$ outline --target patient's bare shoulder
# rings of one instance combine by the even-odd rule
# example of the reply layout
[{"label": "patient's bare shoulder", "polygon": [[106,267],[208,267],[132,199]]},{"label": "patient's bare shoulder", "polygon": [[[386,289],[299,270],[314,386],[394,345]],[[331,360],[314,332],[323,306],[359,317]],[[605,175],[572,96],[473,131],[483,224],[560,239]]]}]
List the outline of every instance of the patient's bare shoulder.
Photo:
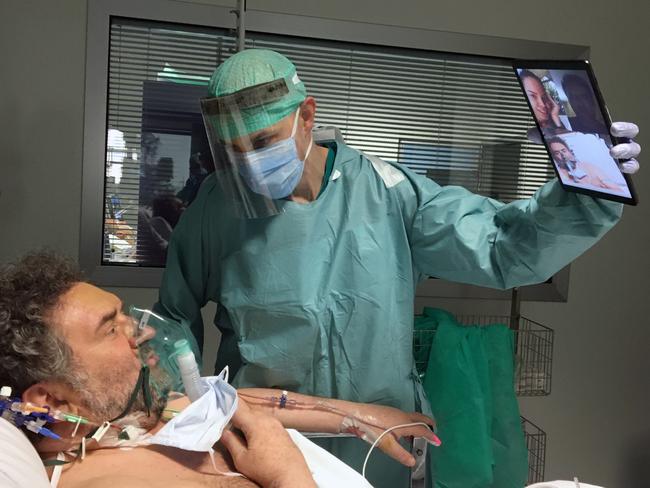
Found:
[{"label": "patient's bare shoulder", "polygon": [[[162,485],[159,483],[152,482],[144,479],[131,476],[124,476],[117,474],[115,475],[104,475],[65,485],[70,488],[114,488],[116,485],[124,488],[157,488]],[[203,485],[191,485],[194,486],[205,486]]]},{"label": "patient's bare shoulder", "polygon": [[[245,478],[225,476],[216,474],[206,453],[191,452],[160,446],[151,446],[132,449],[101,449],[89,452],[84,460],[74,462],[64,467],[63,473],[58,488],[112,488],[117,486],[128,488],[169,488],[173,486],[192,488],[205,487],[222,488],[250,488],[259,486]],[[227,472],[233,469],[218,450],[215,454],[215,461],[217,469],[222,472]]]},{"label": "patient's bare shoulder", "polygon": [[[95,477],[73,485],[65,485],[71,488],[114,488],[117,486],[121,488],[170,488],[170,483],[169,479],[152,481],[140,477],[128,476],[124,476],[118,474]],[[209,481],[196,481],[182,480],[182,488],[204,488],[207,486],[213,487],[236,488],[243,488],[257,486],[253,484],[248,480],[240,478],[229,478],[223,477]]]},{"label": "patient's bare shoulder", "polygon": [[[115,488],[116,486],[122,488],[170,488],[170,480],[151,480],[137,476],[126,476],[115,474],[111,475],[100,476],[72,484],[66,484],[66,488]],[[194,481],[183,479],[178,486],[185,488],[204,488],[208,486],[215,488],[249,488],[259,486],[244,478],[216,477],[212,480]]]}]

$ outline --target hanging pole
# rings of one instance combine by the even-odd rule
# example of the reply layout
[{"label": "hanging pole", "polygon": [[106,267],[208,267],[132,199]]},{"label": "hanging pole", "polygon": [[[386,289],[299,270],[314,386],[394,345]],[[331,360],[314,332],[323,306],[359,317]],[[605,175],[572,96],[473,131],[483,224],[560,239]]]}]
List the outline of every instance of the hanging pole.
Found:
[{"label": "hanging pole", "polygon": [[519,335],[520,327],[520,320],[521,316],[520,311],[520,300],[519,289],[516,287],[512,289],[511,301],[510,322],[510,328],[515,332],[514,335],[515,338],[514,343],[514,354],[516,358],[519,353],[519,345],[520,339]]},{"label": "hanging pole", "polygon": [[511,300],[510,323],[510,328],[513,330],[518,331],[520,322],[520,301],[519,288],[516,287],[512,289]]},{"label": "hanging pole", "polygon": [[237,5],[236,10],[233,10],[230,12],[235,14],[237,18],[236,35],[237,40],[236,43],[236,47],[237,53],[245,49],[245,22],[246,0],[237,0]]}]

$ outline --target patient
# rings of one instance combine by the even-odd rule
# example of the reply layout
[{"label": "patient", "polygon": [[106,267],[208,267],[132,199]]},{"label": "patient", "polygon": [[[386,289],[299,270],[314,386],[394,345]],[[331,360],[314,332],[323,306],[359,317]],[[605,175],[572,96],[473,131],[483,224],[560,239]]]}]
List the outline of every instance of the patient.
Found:
[{"label": "patient", "polygon": [[566,183],[578,184],[620,192],[625,191],[625,182],[621,174],[615,168],[614,163],[612,163],[612,170],[608,172],[603,168],[595,164],[580,160],[579,161],[574,152],[569,146],[567,142],[559,136],[555,136],[548,140],[548,144],[551,155],[558,169],[562,181]]},{"label": "patient", "polygon": [[[121,331],[130,318],[123,314],[121,301],[114,295],[83,281],[76,267],[67,260],[51,253],[34,253],[0,271],[0,384],[12,387],[14,396],[21,396],[23,401],[87,417],[95,426],[76,425],[62,422],[50,426],[63,440],[53,440],[26,433],[43,459],[54,459],[58,453],[77,451],[81,439],[102,422],[116,418],[125,410],[140,374],[141,365],[134,342]],[[260,399],[281,394],[278,390],[241,389],[238,408],[231,422],[239,432],[226,430],[216,446],[215,466],[207,454],[154,445],[130,449],[102,448],[94,441],[88,441],[84,460],[68,456],[59,484],[61,488],[119,486],[129,487],[214,486],[312,487],[316,485],[303,456],[282,426],[307,431],[338,433],[345,430],[372,441],[387,427],[415,422],[433,423],[429,417],[415,413],[407,414],[393,408],[334,400],[326,400],[334,409],[327,411],[317,408],[282,408]],[[421,436],[435,442],[435,436],[426,427],[414,426],[394,430],[378,447],[405,465],[413,465],[415,459],[398,444],[398,436]],[[162,427],[161,416],[167,405],[166,398],[156,396],[154,389],[150,414],[146,415],[143,395],[139,392],[128,414],[140,418],[140,426],[153,433]],[[314,406],[322,404],[318,399],[290,393],[291,401]],[[237,471],[246,477],[221,476],[214,472]],[[180,409],[189,402],[183,397],[170,407]]]}]

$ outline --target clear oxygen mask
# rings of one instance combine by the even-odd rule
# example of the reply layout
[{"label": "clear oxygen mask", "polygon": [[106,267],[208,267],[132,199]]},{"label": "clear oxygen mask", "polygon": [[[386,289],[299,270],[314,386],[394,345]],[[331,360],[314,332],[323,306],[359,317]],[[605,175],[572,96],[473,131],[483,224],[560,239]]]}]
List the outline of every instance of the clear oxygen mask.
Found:
[{"label": "clear oxygen mask", "polygon": [[172,392],[186,394],[177,358],[178,350],[174,345],[180,341],[184,341],[193,353],[197,363],[201,364],[201,358],[197,342],[187,325],[163,317],[149,310],[131,306],[128,313],[133,319],[133,338],[137,347],[140,360],[143,366],[149,370],[148,379],[149,387],[162,397],[168,397]]}]

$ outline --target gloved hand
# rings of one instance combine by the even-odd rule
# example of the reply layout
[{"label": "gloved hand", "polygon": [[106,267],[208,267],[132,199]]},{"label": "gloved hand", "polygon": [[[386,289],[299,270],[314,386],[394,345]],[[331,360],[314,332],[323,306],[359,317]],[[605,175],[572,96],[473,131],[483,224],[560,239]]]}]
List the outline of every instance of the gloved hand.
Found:
[{"label": "gloved hand", "polygon": [[611,148],[610,155],[616,159],[630,159],[621,164],[621,171],[625,173],[634,174],[639,170],[639,162],[635,159],[639,154],[641,150],[640,145],[631,139],[638,134],[639,130],[638,126],[634,123],[622,122],[614,122],[610,128],[610,132],[613,136],[626,138],[630,139],[629,143],[619,144]]},{"label": "gloved hand", "polygon": [[[635,174],[639,169],[639,163],[636,159],[641,150],[640,145],[630,139],[630,142],[619,144],[611,148],[610,153],[613,158],[618,159],[625,159],[629,158],[629,160],[622,163],[620,166],[622,173]],[[636,124],[627,122],[614,122],[610,128],[610,132],[613,136],[631,139],[638,134],[639,129]],[[542,144],[542,139],[539,131],[537,127],[532,127],[527,132],[527,137],[532,143]]]}]

